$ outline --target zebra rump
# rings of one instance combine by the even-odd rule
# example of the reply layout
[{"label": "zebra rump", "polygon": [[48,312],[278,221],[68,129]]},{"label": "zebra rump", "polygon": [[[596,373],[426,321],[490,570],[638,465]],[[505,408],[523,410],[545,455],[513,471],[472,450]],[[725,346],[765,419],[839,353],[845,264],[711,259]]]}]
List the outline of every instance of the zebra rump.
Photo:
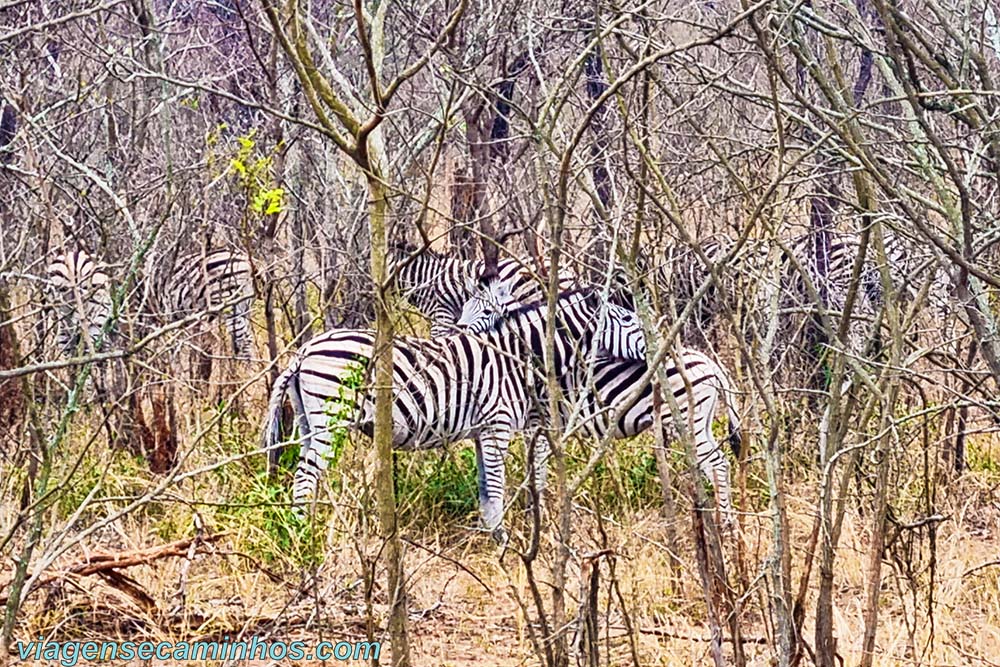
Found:
[{"label": "zebra rump", "polygon": [[86,332],[86,340],[89,346],[96,345],[106,322],[112,315],[112,305],[109,274],[85,251],[78,249],[57,255],[47,266],[48,279],[46,288],[49,310],[55,314],[57,321],[57,345],[64,354],[70,354],[80,345],[82,332]]},{"label": "zebra rump", "polygon": [[167,282],[163,304],[164,314],[168,320],[178,319],[195,313],[222,308],[222,312],[212,316],[223,318],[230,335],[232,353],[238,359],[250,359],[252,351],[252,336],[250,328],[250,304],[254,297],[252,266],[247,253],[221,248],[188,254],[178,257],[174,263],[174,269]]}]

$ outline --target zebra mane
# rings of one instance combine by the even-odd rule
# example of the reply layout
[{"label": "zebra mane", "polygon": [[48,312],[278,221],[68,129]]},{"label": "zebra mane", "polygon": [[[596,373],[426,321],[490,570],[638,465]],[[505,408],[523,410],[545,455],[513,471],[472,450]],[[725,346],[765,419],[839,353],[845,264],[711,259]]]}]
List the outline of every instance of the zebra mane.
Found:
[{"label": "zebra mane", "polygon": [[498,268],[495,264],[491,266],[489,263],[485,263],[482,271],[479,275],[477,279],[480,286],[487,287],[491,283],[499,279],[500,275],[499,274]]},{"label": "zebra mane", "polygon": [[446,260],[451,259],[448,255],[432,248],[433,247],[413,243],[404,239],[392,241],[388,243],[387,249],[390,254],[395,254],[406,258],[412,255],[439,260]]},{"label": "zebra mane", "polygon": [[[541,310],[547,306],[547,298],[521,304],[516,307],[509,310],[503,317],[498,319],[490,328],[486,329],[487,332],[499,330],[504,324],[521,317]],[[584,300],[589,302],[597,299],[597,291],[589,287],[585,287],[564,291],[559,293],[556,304],[558,309],[559,304],[581,294]]]}]

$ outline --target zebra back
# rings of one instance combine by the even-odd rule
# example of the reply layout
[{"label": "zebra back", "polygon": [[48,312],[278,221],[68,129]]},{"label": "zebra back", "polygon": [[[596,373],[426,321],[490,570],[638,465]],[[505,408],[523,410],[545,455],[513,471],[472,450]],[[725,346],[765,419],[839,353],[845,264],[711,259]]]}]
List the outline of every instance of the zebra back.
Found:
[{"label": "zebra back", "polygon": [[238,358],[249,358],[252,351],[252,338],[250,328],[250,303],[255,297],[252,266],[249,256],[241,251],[222,248],[182,255],[175,260],[173,270],[166,279],[164,292],[161,296],[161,317],[168,321],[179,319],[197,313],[217,311],[213,314],[224,318],[230,333],[233,353]]},{"label": "zebra back", "polygon": [[[581,289],[561,293],[557,299],[556,330],[565,338],[574,340],[587,339],[595,344],[598,353],[605,357],[633,360],[645,360],[646,347],[644,331],[636,314],[628,309],[607,302],[593,289]],[[504,280],[496,278],[487,280],[483,290],[467,304],[459,325],[466,327],[471,334],[478,335],[506,328],[518,330],[519,334],[531,337],[533,351],[540,356],[544,354],[545,323],[548,313],[546,302],[540,301],[521,305],[511,295]]]},{"label": "zebra back", "polygon": [[175,316],[183,316],[252,298],[254,294],[251,264],[248,256],[241,251],[218,248],[204,253],[200,251],[179,256],[174,263],[174,269],[167,279],[164,303],[165,313]]}]

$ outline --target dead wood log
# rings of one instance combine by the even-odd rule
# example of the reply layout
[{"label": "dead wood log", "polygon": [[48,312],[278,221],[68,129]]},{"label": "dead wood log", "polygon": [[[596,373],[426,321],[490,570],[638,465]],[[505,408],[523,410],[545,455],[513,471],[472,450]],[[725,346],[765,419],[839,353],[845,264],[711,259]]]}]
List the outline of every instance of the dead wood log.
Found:
[{"label": "dead wood log", "polygon": [[[75,563],[53,574],[39,579],[25,595],[29,595],[38,589],[71,576],[81,577],[98,574],[113,585],[127,580],[136,586],[134,581],[126,577],[105,576],[120,569],[149,564],[164,558],[186,556],[190,547],[194,544],[198,553],[198,547],[217,541],[223,537],[225,532],[212,535],[185,539],[162,545],[137,550],[111,553],[107,552],[99,552],[90,554],[83,560]],[[8,597],[4,595],[0,600],[0,605],[5,605]],[[6,591],[11,587],[9,582],[1,588]],[[131,592],[129,597],[136,597]]]}]

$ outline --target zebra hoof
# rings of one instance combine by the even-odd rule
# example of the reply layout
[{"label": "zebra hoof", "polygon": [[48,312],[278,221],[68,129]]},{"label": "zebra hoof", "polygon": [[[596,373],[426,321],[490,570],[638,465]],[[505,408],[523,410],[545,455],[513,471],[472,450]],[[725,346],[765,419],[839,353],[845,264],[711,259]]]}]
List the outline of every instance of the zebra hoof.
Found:
[{"label": "zebra hoof", "polygon": [[501,525],[492,531],[491,536],[494,541],[500,546],[502,547],[506,546],[509,541],[509,537],[505,529]]}]

